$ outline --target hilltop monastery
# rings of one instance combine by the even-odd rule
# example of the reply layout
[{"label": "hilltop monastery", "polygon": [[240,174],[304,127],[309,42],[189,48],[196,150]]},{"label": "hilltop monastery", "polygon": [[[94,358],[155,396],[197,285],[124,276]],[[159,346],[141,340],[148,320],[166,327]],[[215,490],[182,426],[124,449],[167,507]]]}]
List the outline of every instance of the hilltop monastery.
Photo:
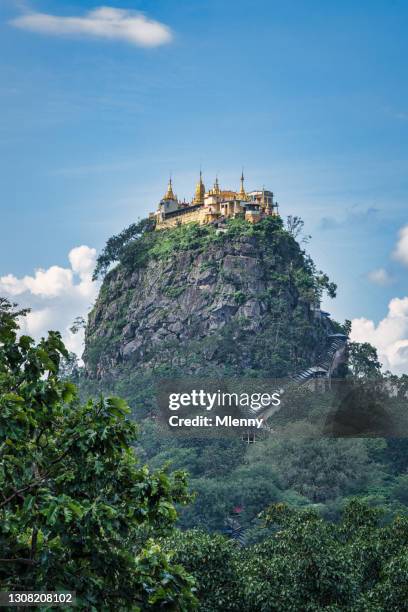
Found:
[{"label": "hilltop monastery", "polygon": [[228,217],[242,217],[250,222],[254,223],[267,216],[278,215],[278,203],[274,201],[274,193],[264,189],[246,193],[244,186],[244,177],[242,172],[240,191],[221,190],[217,178],[212,189],[206,191],[201,172],[195,191],[195,195],[191,202],[179,201],[173,190],[171,177],[164,197],[159,202],[157,211],[149,216],[156,220],[156,229],[162,229],[182,224],[193,222],[204,224]]}]

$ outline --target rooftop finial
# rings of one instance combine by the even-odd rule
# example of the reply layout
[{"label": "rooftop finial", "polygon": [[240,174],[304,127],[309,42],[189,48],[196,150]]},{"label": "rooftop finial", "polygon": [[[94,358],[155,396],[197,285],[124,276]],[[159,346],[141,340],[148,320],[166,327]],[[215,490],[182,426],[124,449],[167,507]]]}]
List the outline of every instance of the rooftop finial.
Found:
[{"label": "rooftop finial", "polygon": [[244,174],[243,169],[242,167],[241,180],[240,178],[241,184],[241,186],[239,194],[240,198],[244,200],[247,198],[244,186]]}]

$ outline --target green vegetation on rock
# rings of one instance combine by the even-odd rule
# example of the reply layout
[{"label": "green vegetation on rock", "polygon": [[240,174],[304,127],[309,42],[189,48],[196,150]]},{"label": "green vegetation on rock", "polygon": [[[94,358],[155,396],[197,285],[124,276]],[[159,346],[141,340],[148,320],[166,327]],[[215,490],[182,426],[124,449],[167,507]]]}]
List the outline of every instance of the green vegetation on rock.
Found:
[{"label": "green vegetation on rock", "polygon": [[[117,264],[105,277],[97,302],[89,318],[84,359],[91,377],[120,379],[130,363],[133,369],[140,366],[153,372],[163,364],[173,376],[174,364],[191,364],[183,373],[209,372],[216,366],[219,375],[240,375],[245,371],[261,376],[283,376],[306,367],[325,349],[327,335],[331,324],[313,316],[324,291],[334,297],[336,288],[324,273],[319,271],[278,217],[271,217],[253,225],[241,219],[230,219],[222,226],[189,224],[156,232],[146,222],[135,238],[128,240],[130,232],[124,231],[114,240]],[[108,257],[104,251],[97,267],[97,272]],[[126,239],[119,249],[118,242],[122,233]],[[109,240],[106,250],[111,251]]]}]

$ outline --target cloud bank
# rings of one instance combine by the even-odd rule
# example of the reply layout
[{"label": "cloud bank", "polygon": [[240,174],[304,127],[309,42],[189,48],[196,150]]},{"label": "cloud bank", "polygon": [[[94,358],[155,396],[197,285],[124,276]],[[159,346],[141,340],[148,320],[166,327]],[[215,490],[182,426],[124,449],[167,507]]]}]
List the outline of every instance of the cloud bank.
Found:
[{"label": "cloud bank", "polygon": [[377,348],[380,360],[383,364],[383,368],[397,374],[408,373],[408,297],[402,298],[393,298],[388,305],[388,313],[376,326],[373,321],[365,318],[357,318],[352,321],[352,327],[351,340],[357,342],[368,342]]},{"label": "cloud bank", "polygon": [[[368,342],[377,348],[380,360],[383,364],[384,369],[388,369],[397,374],[408,373],[408,297],[395,297],[389,301],[387,314],[377,325],[371,320],[364,318],[357,318],[352,321],[352,327],[351,340],[358,342]],[[400,230],[396,246],[392,254],[394,259],[400,261],[403,265],[408,266],[408,224]],[[390,281],[385,269],[381,268],[370,273],[372,281],[381,284],[386,284]]]},{"label": "cloud bank", "polygon": [[169,27],[157,21],[149,19],[142,14],[134,11],[107,7],[99,7],[87,13],[82,17],[65,17],[36,12],[29,12],[12,20],[10,25],[26,30],[56,36],[68,36],[77,35],[102,39],[119,40],[141,47],[154,47],[169,43],[173,37]]},{"label": "cloud bank", "polygon": [[74,335],[69,329],[74,319],[78,316],[86,316],[89,309],[93,304],[97,296],[99,285],[92,281],[92,274],[96,260],[96,250],[87,246],[83,245],[74,248],[67,254],[70,266],[66,268],[54,265],[46,269],[36,269],[32,276],[28,275],[19,279],[11,273],[0,278],[0,295],[18,303],[22,307],[31,307],[31,311],[21,322],[23,332],[38,340],[50,330],[60,330],[67,348],[80,356],[82,354],[84,337],[83,330]]}]

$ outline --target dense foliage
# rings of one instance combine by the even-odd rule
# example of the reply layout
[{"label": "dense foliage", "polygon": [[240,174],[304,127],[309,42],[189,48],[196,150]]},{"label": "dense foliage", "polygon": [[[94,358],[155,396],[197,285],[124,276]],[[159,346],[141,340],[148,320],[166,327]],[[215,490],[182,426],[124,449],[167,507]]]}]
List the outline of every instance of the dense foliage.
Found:
[{"label": "dense foliage", "polygon": [[77,592],[79,604],[82,608],[96,610],[119,608],[136,610],[187,609],[194,607],[193,580],[157,543],[157,537],[170,532],[177,516],[174,503],[184,504],[188,499],[184,474],[179,472],[169,475],[163,470],[153,472],[138,464],[132,446],[136,432],[136,425],[127,419],[129,410],[125,401],[112,397],[79,402],[75,385],[59,377],[60,359],[67,354],[58,332],[52,332],[37,345],[26,335],[17,336],[17,314],[10,303],[2,299],[0,307],[0,583],[2,590],[69,590]]},{"label": "dense foliage", "polygon": [[96,267],[94,271],[93,278],[95,280],[101,276],[103,277],[107,272],[110,266],[121,259],[123,251],[128,243],[139,238],[154,228],[154,223],[149,219],[144,219],[136,223],[132,224],[117,235],[113,236],[109,238],[106,245],[101,253],[98,257]]},{"label": "dense foliage", "polygon": [[353,612],[389,610],[396,612],[407,609],[408,593],[408,516],[397,516],[392,522],[383,523],[381,510],[371,508],[367,504],[354,499],[347,504],[338,523],[334,524],[321,518],[314,509],[296,511],[283,504],[274,504],[262,514],[264,523],[272,528],[272,534],[260,543],[241,549],[233,542],[220,536],[211,537],[197,530],[176,534],[167,542],[167,546],[176,552],[176,559],[196,576],[201,609],[207,612],[222,612],[226,610],[245,612],[287,612],[330,610],[343,610]]},{"label": "dense foliage", "polygon": [[242,585],[245,578],[245,568],[239,563],[243,556],[243,551],[236,542],[218,534],[209,534],[197,529],[192,530],[175,532],[171,538],[167,538],[163,543],[165,549],[175,553],[174,560],[185,565],[196,578],[197,590],[197,596],[200,602],[200,612],[214,612],[218,611],[239,612],[245,609]]},{"label": "dense foliage", "polygon": [[234,517],[241,527],[245,544],[256,542],[265,537],[266,531],[260,527],[257,516],[268,504],[280,502],[289,504],[294,508],[313,508],[319,511],[320,515],[332,520],[338,520],[342,507],[352,496],[359,495],[374,507],[382,506],[389,517],[408,510],[408,483],[406,467],[408,445],[406,439],[320,438],[307,423],[298,422],[287,426],[280,437],[257,441],[255,445],[247,445],[240,440],[180,440],[160,438],[153,425],[144,423],[140,451],[154,468],[169,460],[173,468],[181,468],[189,472],[190,487],[196,494],[194,501],[182,510],[179,523],[184,528],[200,527],[209,531],[227,532],[228,520],[237,508],[239,512]]}]

